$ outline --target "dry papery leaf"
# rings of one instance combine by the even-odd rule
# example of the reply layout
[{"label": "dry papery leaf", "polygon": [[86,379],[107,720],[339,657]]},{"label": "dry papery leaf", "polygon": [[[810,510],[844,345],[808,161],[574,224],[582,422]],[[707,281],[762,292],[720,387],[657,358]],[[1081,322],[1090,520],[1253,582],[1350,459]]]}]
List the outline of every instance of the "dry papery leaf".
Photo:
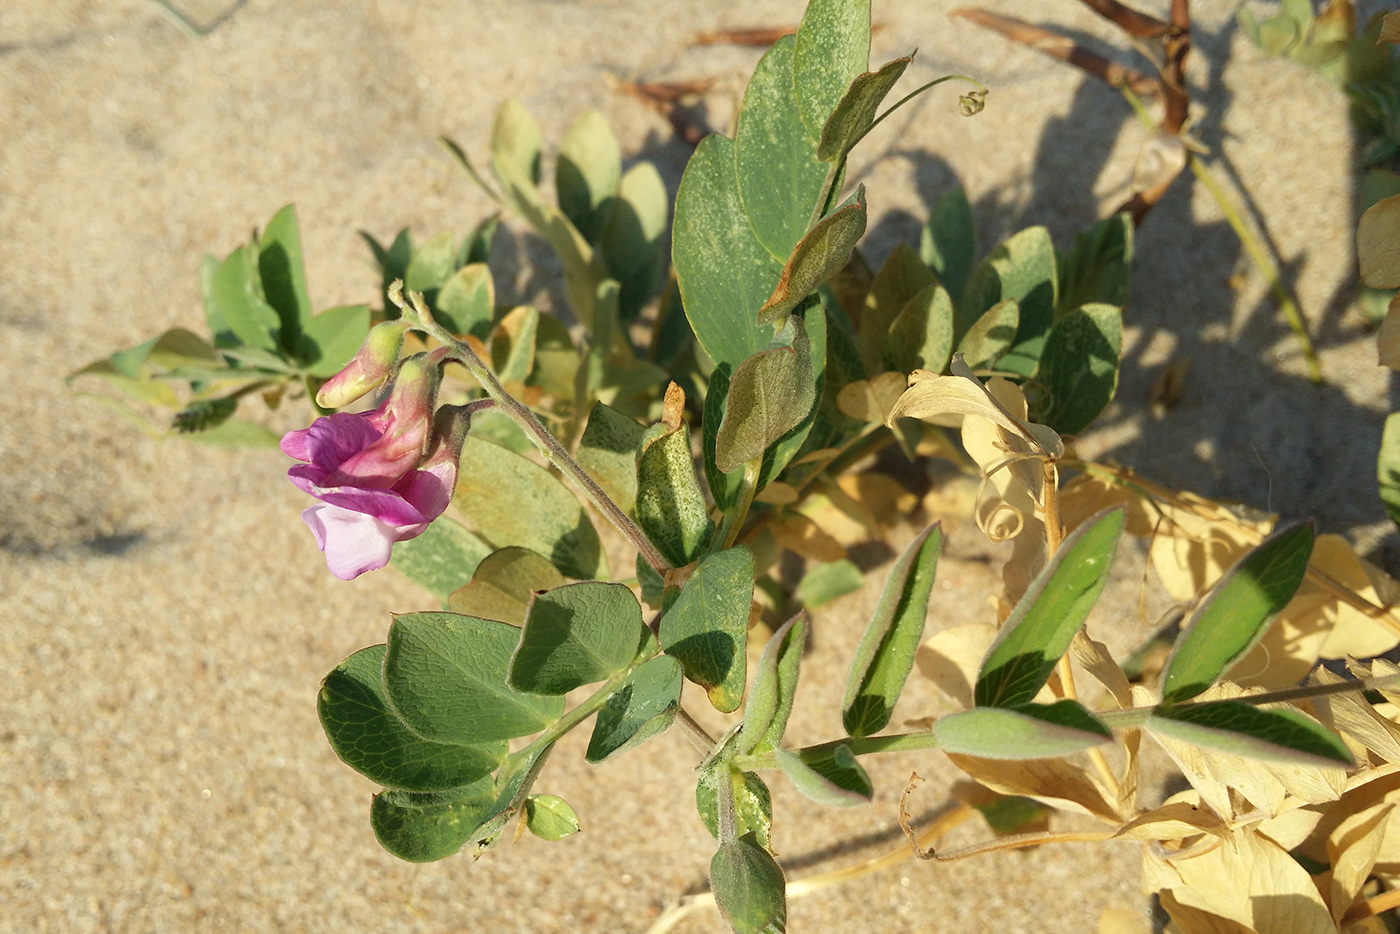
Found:
[{"label": "dry papery leaf", "polygon": [[1400,43],[1400,11],[1386,14],[1383,21],[1379,39],[1380,42]]},{"label": "dry papery leaf", "polygon": [[1400,195],[1383,198],[1367,210],[1360,219],[1357,234],[1357,253],[1362,281],[1370,287],[1380,289],[1400,287]]},{"label": "dry papery leaf", "polygon": [[849,383],[840,390],[837,397],[838,409],[844,414],[861,421],[879,424],[885,423],[893,408],[905,391],[905,376],[896,372],[885,372],[867,380],[859,380]]},{"label": "dry papery leaf", "polygon": [[918,670],[964,710],[974,706],[974,688],[981,663],[997,634],[997,627],[986,623],[972,623],[945,629],[924,640],[917,651],[915,659]]},{"label": "dry papery leaf", "polygon": [[803,557],[822,562],[830,562],[847,557],[846,549],[834,538],[805,515],[794,513],[784,516],[769,524],[770,531],[779,545]]}]

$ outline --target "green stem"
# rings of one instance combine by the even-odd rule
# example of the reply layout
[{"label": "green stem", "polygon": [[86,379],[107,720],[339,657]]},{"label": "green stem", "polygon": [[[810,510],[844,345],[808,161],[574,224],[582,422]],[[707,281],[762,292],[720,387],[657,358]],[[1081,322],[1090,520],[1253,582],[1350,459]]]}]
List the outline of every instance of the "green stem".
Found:
[{"label": "green stem", "polygon": [[734,507],[725,515],[715,540],[719,542],[719,550],[732,547],[742,529],[756,493],[758,477],[761,466],[761,458],[757,458],[746,463],[737,502]]},{"label": "green stem", "polygon": [[[672,567],[649,541],[646,536],[572,457],[559,441],[550,433],[529,408],[507,392],[469,344],[459,340],[433,320],[423,303],[421,294],[410,292],[409,297],[417,317],[414,327],[429,334],[450,350],[449,357],[463,364],[497,405],[521,427],[547,460],[564,474],[583,492],[590,502],[624,534],[648,563],[662,575]],[[397,281],[390,286],[389,295],[405,314],[409,313],[402,300],[402,281]]]},{"label": "green stem", "polygon": [[508,774],[510,763],[527,761],[542,749],[551,745],[604,706],[611,695],[644,659],[640,655],[629,666],[611,677],[595,692],[548,727],[527,746],[507,758],[507,764],[501,774]]},{"label": "green stem", "polygon": [[[1282,281],[1277,268],[1267,254],[1221,186],[1198,156],[1188,149],[1185,159],[1193,174],[1216,203],[1257,269],[1265,278],[1277,304],[1283,313],[1303,352],[1311,381],[1316,384],[1322,383],[1320,363],[1298,306]],[[1151,131],[1157,127],[1139,97],[1130,88],[1122,87],[1122,92],[1142,123]]]},{"label": "green stem", "polygon": [[874,120],[871,124],[852,145],[852,147],[857,144],[877,126],[899,108],[923,92],[947,81],[954,80],[962,80],[976,86],[980,94],[985,95],[990,91],[977,80],[965,75],[948,75],[932,81],[916,89],[894,104]]},{"label": "green stem", "polygon": [[[853,737],[819,744],[795,750],[798,754],[819,756],[841,745],[847,746],[854,755],[859,756],[895,752],[918,751],[939,748],[939,743],[931,730],[915,733],[865,737]],[[774,752],[769,752],[735,757],[732,761],[735,767],[745,771],[754,771],[778,768]]]}]

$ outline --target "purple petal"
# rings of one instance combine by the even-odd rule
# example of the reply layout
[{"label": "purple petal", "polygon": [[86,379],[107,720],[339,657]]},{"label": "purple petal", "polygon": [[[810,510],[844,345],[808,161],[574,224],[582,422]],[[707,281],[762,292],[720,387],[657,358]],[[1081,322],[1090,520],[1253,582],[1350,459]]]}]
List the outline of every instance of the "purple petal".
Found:
[{"label": "purple petal", "polygon": [[380,438],[380,433],[363,414],[337,413],[316,420],[308,429],[304,445],[310,463],[327,471],[333,471],[344,462],[371,445]]},{"label": "purple petal", "polygon": [[325,553],[328,567],[332,574],[343,580],[352,580],[367,571],[382,568],[389,562],[394,542],[399,538],[398,530],[386,523],[371,516],[323,503],[319,503],[310,507],[302,513],[302,518],[313,533],[321,550]]},{"label": "purple petal", "polygon": [[[445,511],[450,502],[456,477],[456,464],[444,464],[416,471],[403,494],[404,499],[430,521],[435,519]],[[449,478],[442,475],[450,474]]]},{"label": "purple petal", "polygon": [[368,489],[351,486],[325,487],[311,484],[298,477],[291,477],[292,481],[306,492],[325,503],[350,511],[364,514],[396,527],[405,527],[431,521],[417,506],[409,502],[398,492],[388,489]]},{"label": "purple petal", "polygon": [[307,440],[310,434],[310,428],[287,432],[282,436],[279,445],[283,453],[296,460],[306,462],[311,460],[311,455],[307,444]]}]

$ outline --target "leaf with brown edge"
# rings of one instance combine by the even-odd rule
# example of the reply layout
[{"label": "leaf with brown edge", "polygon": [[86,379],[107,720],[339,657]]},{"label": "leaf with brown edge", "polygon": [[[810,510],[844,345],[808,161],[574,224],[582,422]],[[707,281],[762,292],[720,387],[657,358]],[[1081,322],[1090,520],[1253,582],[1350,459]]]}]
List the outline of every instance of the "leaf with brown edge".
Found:
[{"label": "leaf with brown edge", "polygon": [[855,245],[865,233],[867,217],[863,184],[850,199],[810,229],[794,249],[782,270],[779,283],[759,311],[757,320],[759,325],[781,322],[806,296],[842,269],[850,258]]},{"label": "leaf with brown edge", "polygon": [[859,380],[842,387],[837,397],[837,407],[842,413],[858,420],[878,424],[884,423],[891,410],[904,392],[906,379],[901,373],[887,372],[878,375],[869,380]]},{"label": "leaf with brown edge", "polygon": [[912,55],[890,61],[876,71],[863,73],[855,78],[827,120],[822,130],[817,153],[818,158],[827,162],[840,163],[871,128],[879,106],[912,61]]},{"label": "leaf with brown edge", "polygon": [[792,347],[779,346],[755,353],[738,365],[730,381],[724,415],[715,440],[715,464],[721,473],[727,473],[762,456],[766,449],[807,417],[816,398],[809,339],[800,321],[794,330]]}]

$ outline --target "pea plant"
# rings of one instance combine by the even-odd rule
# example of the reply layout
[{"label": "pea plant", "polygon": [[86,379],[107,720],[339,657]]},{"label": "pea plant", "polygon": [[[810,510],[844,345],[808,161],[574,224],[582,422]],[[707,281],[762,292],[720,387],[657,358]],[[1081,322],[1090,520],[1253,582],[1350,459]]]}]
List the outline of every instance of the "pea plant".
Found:
[{"label": "pea plant", "polygon": [[[489,261],[498,214],[463,238],[368,240],[383,273],[382,305],[309,313],[294,212],[283,209],[251,244],[204,268],[210,341],[179,329],[82,369],[137,402],[175,409],[174,431],[210,441],[262,437],[231,415],[244,395],[305,395],[321,417],[280,439],[292,482],[316,500],[302,515],[333,574],[346,580],[391,565],[430,592],[437,606],[394,616],[383,643],[355,651],[324,678],[317,705],[328,742],[343,762],[381,786],[368,824],[384,849],[411,862],[485,853],[517,826],[552,841],[577,831],[580,817],[548,788],[547,759],[565,733],[589,727],[586,760],[599,763],[675,728],[694,741],[696,810],[716,840],[708,894],[683,900],[654,927],[715,904],[735,932],[784,931],[791,885],[774,855],[769,782],[788,781],[817,807],[862,807],[874,796],[864,757],[897,751],[947,756],[980,790],[933,827],[918,828],[902,798],[907,855],[946,861],[1001,848],[1090,840],[1142,846],[1145,883],[1180,932],[1382,931],[1399,881],[1400,669],[1379,656],[1400,642],[1395,583],[1332,535],[1164,487],[1123,467],[1080,460],[1072,446],[1115,396],[1133,250],[1132,217],[1119,213],[1083,232],[1062,255],[1042,226],[1016,232],[979,259],[972,210],[957,188],[935,204],[918,246],[900,245],[874,270],[858,249],[868,221],[864,187],[845,185],[847,156],[895,107],[950,79],[966,85],[957,109],[975,116],[988,92],[961,75],[935,80],[886,105],[913,55],[869,69],[869,0],[812,0],[797,32],[773,43],[750,79],[733,133],[700,140],[671,206],[657,170],[643,161],[622,172],[619,146],[599,114],[579,117],[559,145],[552,200],[541,191],[542,133],[517,102],[497,111],[485,174],[457,142],[443,144],[500,208],[542,235],[562,261],[567,310],[498,306]],[[812,608],[862,584],[845,547],[880,535],[916,498],[870,466],[881,449],[952,460],[979,484],[972,517],[990,540],[1013,543],[990,621],[924,634],[944,535],[938,523],[919,530],[893,563],[851,663],[840,705],[843,734],[802,748],[785,741]],[[1120,662],[1084,628],[1126,539],[1139,539],[1174,610],[1142,649]],[[1144,736],[1163,747],[1190,787],[1164,800],[1138,778]],[[929,678],[959,710],[891,725],[909,677]],[[986,843],[951,850],[936,843],[952,824],[979,812],[994,833]],[[1089,814],[1102,830],[1052,830],[1050,811]],[[691,713],[703,704],[728,717],[729,729],[713,737]],[[776,568],[787,551],[811,563],[795,587]],[[746,647],[767,639],[751,671]]]}]

